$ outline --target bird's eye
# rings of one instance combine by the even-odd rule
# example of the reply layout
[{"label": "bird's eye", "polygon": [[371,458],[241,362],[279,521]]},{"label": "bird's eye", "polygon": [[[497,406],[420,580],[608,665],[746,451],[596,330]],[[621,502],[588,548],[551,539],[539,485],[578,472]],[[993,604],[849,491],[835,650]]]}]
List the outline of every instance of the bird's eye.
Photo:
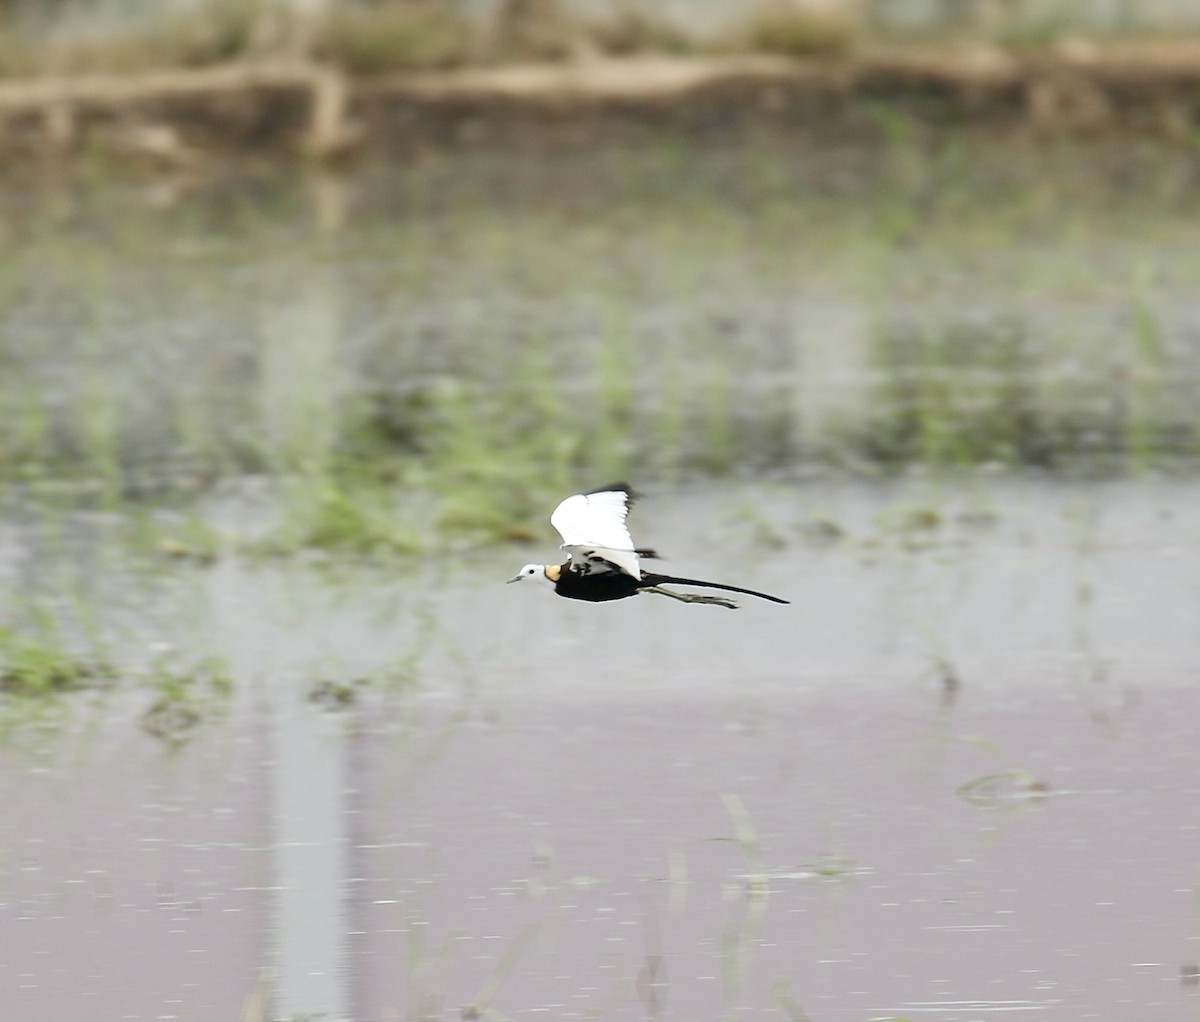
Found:
[{"label": "bird's eye", "polygon": [[535,569],[531,567],[527,569],[526,574],[531,576],[535,573]]}]

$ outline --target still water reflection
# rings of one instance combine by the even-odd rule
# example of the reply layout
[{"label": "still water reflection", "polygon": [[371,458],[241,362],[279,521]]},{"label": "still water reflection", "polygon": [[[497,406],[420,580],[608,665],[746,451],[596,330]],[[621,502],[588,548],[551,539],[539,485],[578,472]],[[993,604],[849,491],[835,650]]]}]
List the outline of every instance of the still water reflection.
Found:
[{"label": "still water reflection", "polygon": [[[362,1020],[473,1017],[652,1018],[973,1019],[1014,1012],[1049,1019],[1189,1019],[1200,1009],[1187,972],[1200,956],[1200,745],[1196,742],[1200,533],[1195,484],[1162,480],[1069,484],[983,475],[952,481],[854,482],[664,491],[638,507],[638,535],[687,568],[789,595],[792,606],[696,607],[645,597],[608,607],[583,606],[502,585],[529,550],[477,554],[453,566],[402,560],[389,569],[239,559],[141,574],[113,559],[97,627],[113,629],[112,659],[138,664],[147,642],[227,661],[238,685],[221,709],[173,743],[138,726],[151,694],[135,683],[65,697],[35,712],[9,697],[0,781],[0,1019],[339,1018]],[[217,523],[243,506],[233,497],[210,512]]]}]

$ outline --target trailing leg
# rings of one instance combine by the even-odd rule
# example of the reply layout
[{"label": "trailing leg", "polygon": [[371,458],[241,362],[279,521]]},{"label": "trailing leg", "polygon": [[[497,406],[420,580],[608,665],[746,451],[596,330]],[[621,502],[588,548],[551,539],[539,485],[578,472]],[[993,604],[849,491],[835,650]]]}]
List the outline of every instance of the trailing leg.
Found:
[{"label": "trailing leg", "polygon": [[640,589],[639,592],[646,593],[657,593],[685,603],[697,603],[721,606],[731,609],[738,609],[738,604],[730,599],[723,597],[708,595],[685,593],[679,593],[656,586],[647,586]]}]

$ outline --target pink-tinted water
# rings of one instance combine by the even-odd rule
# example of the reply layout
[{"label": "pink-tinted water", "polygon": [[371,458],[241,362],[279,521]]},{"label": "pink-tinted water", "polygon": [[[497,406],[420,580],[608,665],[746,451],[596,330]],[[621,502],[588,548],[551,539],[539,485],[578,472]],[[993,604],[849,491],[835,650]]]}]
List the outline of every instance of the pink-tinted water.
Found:
[{"label": "pink-tinted water", "polygon": [[[474,1003],[519,1018],[787,1018],[790,997],[814,1019],[851,1020],[893,1016],[963,1020],[1015,1013],[1053,1019],[1194,1018],[1200,1002],[1180,977],[1200,949],[1196,885],[1200,864],[1200,745],[1194,738],[1200,695],[1192,679],[1161,679],[1112,718],[1097,721],[1075,695],[1030,677],[939,713],[905,693],[862,693],[850,683],[788,697],[747,692],[660,693],[633,700],[592,699],[493,705],[462,721],[419,787],[404,782],[422,747],[398,749],[386,731],[367,740],[365,802],[356,872],[364,878],[357,908],[356,1002],[361,1018],[418,1017],[420,1004],[447,1011]],[[959,793],[974,778],[1007,771],[1013,774]]]},{"label": "pink-tinted water", "polygon": [[[755,519],[738,517],[744,502],[682,495],[645,507],[645,538],[678,553],[670,566],[786,594],[790,607],[753,603],[734,613],[647,597],[598,608],[503,584],[530,551],[489,554],[409,571],[323,571],[236,561],[177,577],[147,596],[143,621],[177,621],[176,641],[218,651],[238,680],[235,699],[181,744],[163,744],[138,723],[153,694],[135,686],[59,704],[47,723],[13,718],[0,757],[0,1022],[53,1020],[330,1018],[360,1021],[437,1018],[954,1020],[1014,1017],[1182,1022],[1200,1017],[1200,583],[1200,531],[1194,487],[1162,485],[1003,487],[992,524],[942,495],[941,524],[915,532],[872,524],[912,508],[906,498],[866,486],[821,495],[846,534],[830,547],[804,541],[790,493],[759,495]],[[368,679],[345,709],[306,698],[315,681]]]}]

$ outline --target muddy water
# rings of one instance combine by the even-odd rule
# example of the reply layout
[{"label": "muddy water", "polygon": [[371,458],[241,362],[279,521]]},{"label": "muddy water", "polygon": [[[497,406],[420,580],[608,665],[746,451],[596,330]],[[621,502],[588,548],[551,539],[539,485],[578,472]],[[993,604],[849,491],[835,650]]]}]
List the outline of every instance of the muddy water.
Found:
[{"label": "muddy water", "polygon": [[[8,702],[0,771],[0,1019],[457,1018],[884,1018],[1192,1019],[1200,1015],[1200,992],[1189,977],[1200,955],[1200,688],[1200,494],[1191,482],[1057,483],[981,475],[954,481],[842,482],[657,492],[637,509],[638,537],[670,554],[665,570],[729,580],[789,596],[788,608],[748,601],[735,613],[647,596],[608,607],[575,606],[539,589],[502,585],[518,564],[553,548],[493,552],[455,562],[380,566],[222,561],[213,566],[137,574],[110,557],[99,620],[117,662],[145,663],[148,647],[223,657],[238,681],[234,694],[178,742],[155,739],[139,723],[153,693],[135,679],[31,712]],[[216,522],[238,510],[234,500],[210,510]]]}]

